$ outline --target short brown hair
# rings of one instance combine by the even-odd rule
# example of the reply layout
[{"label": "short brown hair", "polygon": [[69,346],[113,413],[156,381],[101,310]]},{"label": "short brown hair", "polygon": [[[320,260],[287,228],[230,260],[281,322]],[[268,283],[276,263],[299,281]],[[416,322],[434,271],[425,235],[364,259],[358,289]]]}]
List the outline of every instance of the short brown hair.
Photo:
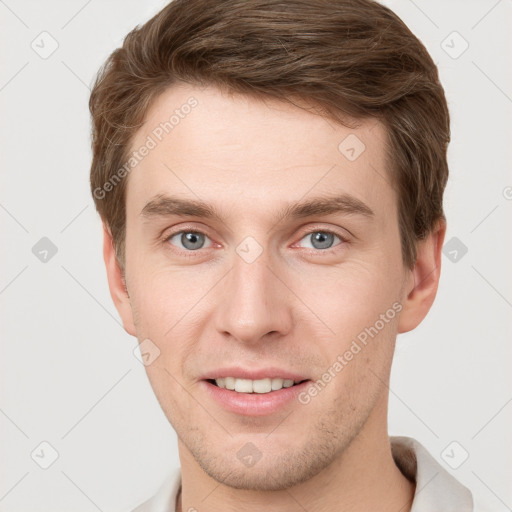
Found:
[{"label": "short brown hair", "polygon": [[93,122],[92,143],[91,189],[98,213],[111,231],[119,263],[124,269],[124,248],[126,216],[126,179],[122,179],[105,194],[104,184],[112,181],[127,159],[134,133],[142,126],[146,113],[156,97],[170,86],[181,81],[197,85],[213,85],[235,92],[293,102],[293,98],[301,98],[320,107],[324,115],[343,123],[347,115],[356,119],[370,116],[382,121],[388,134],[389,174],[398,195],[399,226],[404,264],[412,268],[416,259],[416,242],[424,238],[444,216],[442,198],[448,175],[446,155],[450,134],[448,107],[435,65],[424,46],[391,10],[371,0],[174,0],[150,20],[127,35],[122,46],[112,53],[98,74],[89,102]]}]

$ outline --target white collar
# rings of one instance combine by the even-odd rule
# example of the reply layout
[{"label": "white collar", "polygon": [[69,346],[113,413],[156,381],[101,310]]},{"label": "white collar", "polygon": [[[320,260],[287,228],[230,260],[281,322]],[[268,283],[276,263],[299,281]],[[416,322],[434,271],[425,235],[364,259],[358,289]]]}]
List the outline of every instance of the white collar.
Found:
[{"label": "white collar", "polygon": [[411,512],[436,512],[440,510],[444,512],[472,512],[474,508],[472,495],[470,491],[445,470],[419,442],[409,437],[390,437],[392,452],[395,463],[405,476],[416,483],[415,494]]}]

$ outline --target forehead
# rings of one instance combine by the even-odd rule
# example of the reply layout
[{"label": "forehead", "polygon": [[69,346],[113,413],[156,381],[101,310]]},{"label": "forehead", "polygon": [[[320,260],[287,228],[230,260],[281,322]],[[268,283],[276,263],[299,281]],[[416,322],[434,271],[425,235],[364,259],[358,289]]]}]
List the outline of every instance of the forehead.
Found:
[{"label": "forehead", "polygon": [[271,203],[281,206],[283,202],[296,201],[303,198],[334,193],[349,194],[367,204],[378,214],[395,209],[396,200],[386,168],[386,134],[383,125],[374,119],[357,120],[357,126],[347,127],[288,103],[227,93],[213,87],[200,89],[189,85],[172,86],[159,96],[148,111],[145,122],[132,141],[131,150],[138,153],[137,161],[128,175],[127,210],[140,212],[148,200],[157,195],[170,194],[202,200],[222,206],[240,207],[248,215],[264,215]]}]

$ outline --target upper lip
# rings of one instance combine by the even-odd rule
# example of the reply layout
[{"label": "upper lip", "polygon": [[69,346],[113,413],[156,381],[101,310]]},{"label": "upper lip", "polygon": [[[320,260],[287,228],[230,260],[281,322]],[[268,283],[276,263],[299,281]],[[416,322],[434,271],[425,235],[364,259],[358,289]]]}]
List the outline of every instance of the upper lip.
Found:
[{"label": "upper lip", "polygon": [[202,380],[214,379],[226,377],[231,377],[243,379],[257,380],[267,378],[279,378],[297,381],[308,380],[308,378],[298,373],[276,367],[267,367],[259,369],[251,369],[240,367],[224,367],[209,371],[201,376]]}]

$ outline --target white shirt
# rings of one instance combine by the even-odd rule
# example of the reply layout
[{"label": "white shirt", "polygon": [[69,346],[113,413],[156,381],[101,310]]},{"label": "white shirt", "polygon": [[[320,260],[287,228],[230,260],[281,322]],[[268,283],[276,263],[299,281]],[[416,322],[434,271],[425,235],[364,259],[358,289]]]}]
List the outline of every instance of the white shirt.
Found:
[{"label": "white shirt", "polygon": [[[397,466],[406,477],[416,482],[416,489],[411,512],[474,512],[473,498],[471,492],[444,469],[419,442],[411,438],[405,437],[390,437],[393,457]],[[181,485],[181,469],[175,469],[168,474],[164,482],[153,497],[139,505],[131,512],[176,512],[175,508],[176,498]]]}]

